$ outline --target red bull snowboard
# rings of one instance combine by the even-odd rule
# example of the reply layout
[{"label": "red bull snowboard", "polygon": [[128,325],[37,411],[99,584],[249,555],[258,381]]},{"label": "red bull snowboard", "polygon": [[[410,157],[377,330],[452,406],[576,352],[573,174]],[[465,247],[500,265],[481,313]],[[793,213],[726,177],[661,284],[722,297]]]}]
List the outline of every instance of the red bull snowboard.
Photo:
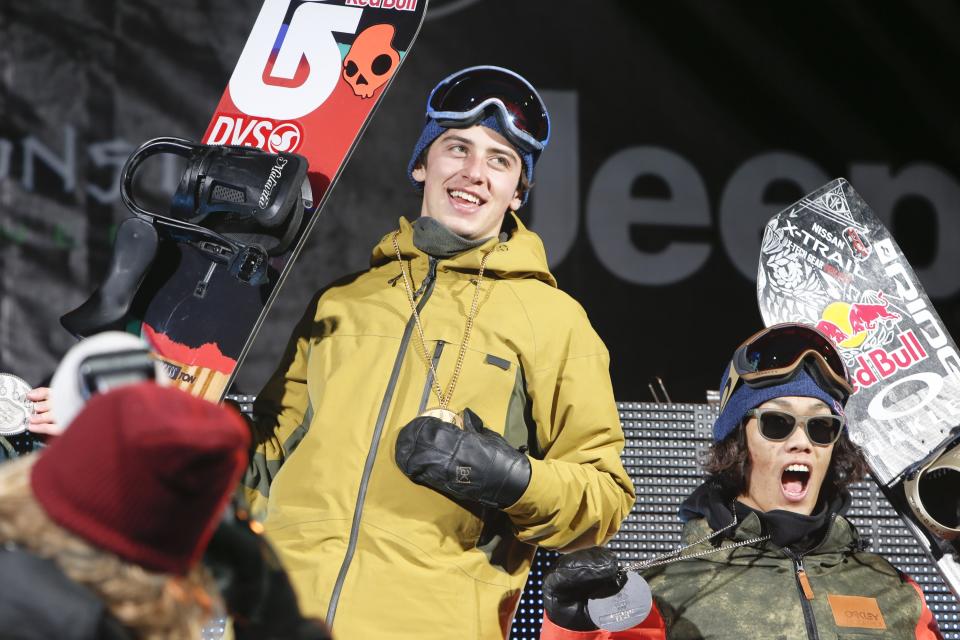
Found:
[{"label": "red bull snowboard", "polygon": [[[103,295],[62,318],[63,325],[79,336],[109,328],[123,328],[147,339],[176,387],[215,402],[223,398],[344,165],[411,48],[425,16],[428,0],[265,0],[229,82],[202,138],[203,144],[237,148],[235,155],[242,156],[242,148],[254,147],[277,155],[274,164],[251,192],[192,176],[199,187],[174,197],[171,212],[187,197],[236,204],[259,199],[264,210],[283,181],[306,159],[306,179],[302,191],[303,206],[285,218],[281,229],[278,220],[266,220],[262,234],[250,233],[250,219],[206,217],[152,215],[133,203],[132,184],[123,183],[122,196],[136,216],[122,224],[117,234],[156,252],[123,319],[90,331],[88,318],[105,316]],[[186,141],[166,137],[145,144],[137,153],[150,146],[196,160],[198,152]],[[123,257],[115,250],[110,277],[123,284],[125,265],[137,258]],[[245,225],[242,234],[223,230]]]},{"label": "red bull snowboard", "polygon": [[954,461],[960,422],[960,354],[900,248],[878,218],[846,180],[836,179],[781,211],[768,222],[762,241],[757,287],[760,311],[766,326],[784,322],[799,322],[816,327],[836,345],[853,379],[855,390],[846,407],[851,439],[863,449],[875,480],[936,563],[955,594],[960,594],[960,569],[956,561],[956,542],[960,536],[960,464]]}]

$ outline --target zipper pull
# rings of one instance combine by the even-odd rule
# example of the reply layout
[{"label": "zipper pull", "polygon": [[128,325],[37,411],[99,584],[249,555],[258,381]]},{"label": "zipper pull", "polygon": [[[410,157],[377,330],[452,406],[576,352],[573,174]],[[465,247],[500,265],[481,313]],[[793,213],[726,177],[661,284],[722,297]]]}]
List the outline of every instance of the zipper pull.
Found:
[{"label": "zipper pull", "polygon": [[414,292],[413,296],[414,300],[417,300],[425,290],[428,285],[436,278],[438,259],[432,256],[428,256],[428,271],[427,275],[421,283],[420,287]]},{"label": "zipper pull", "polygon": [[814,600],[814,594],[807,575],[803,567],[802,558],[795,559],[797,577],[803,592],[807,600]]}]

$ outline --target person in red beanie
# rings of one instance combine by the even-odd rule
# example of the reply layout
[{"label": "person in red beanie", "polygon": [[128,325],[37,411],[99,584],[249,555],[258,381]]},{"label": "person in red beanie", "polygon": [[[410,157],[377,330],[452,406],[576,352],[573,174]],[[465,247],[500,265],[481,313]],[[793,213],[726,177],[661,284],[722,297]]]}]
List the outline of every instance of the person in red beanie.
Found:
[{"label": "person in red beanie", "polygon": [[9,588],[0,593],[0,637],[29,640],[34,638],[83,639],[102,638],[182,639],[201,638],[201,626],[214,609],[217,592],[207,569],[199,562],[246,464],[250,437],[246,424],[236,412],[195,398],[179,390],[144,382],[92,397],[67,430],[43,450],[0,466],[0,574]]}]

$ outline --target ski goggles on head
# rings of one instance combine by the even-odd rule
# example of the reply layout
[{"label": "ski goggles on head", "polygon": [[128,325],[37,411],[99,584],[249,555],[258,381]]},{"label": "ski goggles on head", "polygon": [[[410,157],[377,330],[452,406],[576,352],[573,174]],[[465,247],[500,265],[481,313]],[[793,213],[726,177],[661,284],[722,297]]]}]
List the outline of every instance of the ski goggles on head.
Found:
[{"label": "ski goggles on head", "polygon": [[840,402],[845,402],[853,392],[853,387],[842,359],[831,341],[814,327],[794,323],[783,323],[759,331],[742,343],[735,352],[730,364],[727,383],[722,391],[721,410],[740,384],[745,384],[753,388],[763,388],[783,383],[793,378],[797,371],[808,362],[815,366],[806,368],[818,385]]},{"label": "ski goggles on head", "polygon": [[427,101],[427,116],[446,126],[452,123],[466,125],[481,120],[488,110],[494,109],[499,115],[507,137],[515,144],[526,151],[539,152],[546,147],[550,134],[550,122],[548,112],[541,98],[534,88],[521,76],[507,69],[493,66],[477,66],[458,71],[441,81],[432,91]]},{"label": "ski goggles on head", "polygon": [[760,434],[766,439],[777,442],[787,440],[798,426],[802,425],[810,442],[815,445],[826,446],[834,443],[841,435],[845,422],[844,416],[832,415],[798,416],[786,411],[775,409],[758,409],[747,412],[745,419],[751,417],[756,418]]}]

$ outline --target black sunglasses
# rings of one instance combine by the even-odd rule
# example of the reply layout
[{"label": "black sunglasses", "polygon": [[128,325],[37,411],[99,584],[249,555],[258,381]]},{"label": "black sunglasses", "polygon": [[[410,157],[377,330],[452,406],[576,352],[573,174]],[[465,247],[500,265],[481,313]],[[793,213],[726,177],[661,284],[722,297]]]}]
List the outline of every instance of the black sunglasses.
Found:
[{"label": "black sunglasses", "polygon": [[765,438],[772,441],[783,441],[790,437],[798,425],[802,424],[809,440],[814,444],[820,446],[827,446],[836,442],[842,432],[845,422],[845,417],[834,415],[800,416],[781,410],[767,409],[754,409],[746,413],[746,417],[753,417],[757,419],[759,432]]}]

